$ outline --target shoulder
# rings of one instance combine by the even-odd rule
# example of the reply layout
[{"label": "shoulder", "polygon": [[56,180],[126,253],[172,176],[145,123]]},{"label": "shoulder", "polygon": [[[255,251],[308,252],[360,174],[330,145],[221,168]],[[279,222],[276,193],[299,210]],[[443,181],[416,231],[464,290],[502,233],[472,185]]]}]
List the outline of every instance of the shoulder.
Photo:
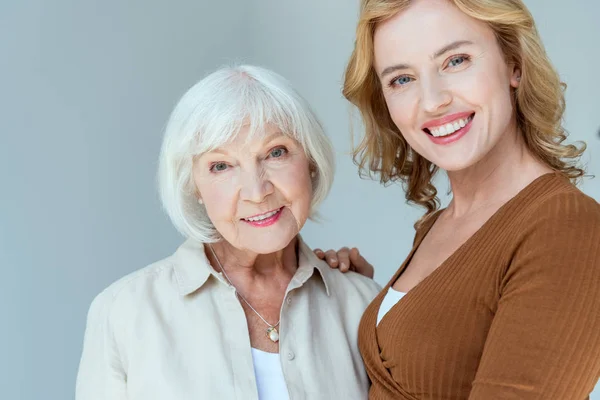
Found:
[{"label": "shoulder", "polygon": [[559,182],[550,190],[540,192],[536,198],[526,204],[520,204],[524,207],[511,224],[516,240],[516,248],[506,247],[511,252],[513,263],[512,270],[529,271],[531,281],[538,273],[549,277],[554,272],[555,277],[565,285],[568,280],[587,280],[591,274],[600,275],[600,204],[582,192],[567,180],[560,178]]},{"label": "shoulder", "polygon": [[555,185],[553,190],[542,193],[524,210],[524,219],[528,224],[538,228],[546,228],[550,226],[559,226],[565,231],[574,231],[585,229],[592,231],[600,231],[600,204],[595,200],[585,194],[574,185],[570,183],[567,179],[557,178],[558,182]]},{"label": "shoulder", "polygon": [[319,260],[320,264],[315,266],[319,272],[315,271],[315,274],[320,274],[326,286],[328,296],[319,296],[320,301],[327,302],[327,308],[335,314],[337,317],[350,322],[351,329],[356,329],[364,312],[374,299],[381,292],[381,287],[373,280],[350,270],[344,273],[332,268],[325,261]]},{"label": "shoulder", "polygon": [[335,295],[337,295],[341,292],[350,293],[357,293],[361,294],[370,300],[376,296],[380,292],[381,288],[373,279],[364,276],[356,272],[350,271],[343,273],[337,269],[330,268],[328,264],[325,261],[319,260],[320,263],[319,270],[324,276],[329,285],[335,289]]},{"label": "shoulder", "polygon": [[299,250],[302,258],[315,268],[321,276],[327,288],[329,295],[339,301],[348,301],[365,303],[365,307],[380,291],[381,287],[373,280],[355,272],[350,271],[343,273],[336,268],[331,268],[325,261],[318,258],[310,247],[300,238],[300,245]]},{"label": "shoulder", "polygon": [[165,258],[133,272],[119,279],[108,286],[97,295],[95,297],[91,303],[88,315],[88,324],[92,320],[107,322],[116,309],[121,314],[130,310],[134,310],[142,299],[145,293],[152,292],[146,289],[153,287],[168,286],[174,280],[173,273],[174,261],[172,256]]}]

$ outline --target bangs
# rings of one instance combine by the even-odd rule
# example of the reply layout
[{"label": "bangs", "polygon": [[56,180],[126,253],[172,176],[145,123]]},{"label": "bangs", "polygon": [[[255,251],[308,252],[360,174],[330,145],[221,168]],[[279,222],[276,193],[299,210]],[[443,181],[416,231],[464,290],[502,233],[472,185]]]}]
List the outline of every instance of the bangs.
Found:
[{"label": "bangs", "polygon": [[258,81],[244,72],[238,71],[219,85],[214,87],[210,96],[212,100],[205,110],[198,110],[198,115],[196,132],[188,149],[196,156],[213,150],[235,140],[242,128],[249,127],[246,142],[261,138],[267,132],[266,125],[276,126],[283,134],[291,137],[300,142],[305,149],[307,144],[302,141],[306,118],[298,108],[294,99],[275,87],[263,82]]}]

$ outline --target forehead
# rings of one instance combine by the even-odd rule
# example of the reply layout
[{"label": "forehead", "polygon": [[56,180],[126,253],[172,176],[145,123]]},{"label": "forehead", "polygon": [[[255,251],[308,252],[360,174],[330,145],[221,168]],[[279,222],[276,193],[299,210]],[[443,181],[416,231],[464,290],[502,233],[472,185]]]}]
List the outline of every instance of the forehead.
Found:
[{"label": "forehead", "polygon": [[478,45],[484,45],[487,40],[496,40],[492,31],[486,24],[467,15],[447,0],[414,0],[409,6],[392,17],[378,24],[376,28],[374,37],[375,65],[378,71],[388,63],[409,63],[425,59],[430,59],[431,55],[447,44],[461,40],[468,40]]},{"label": "forehead", "polygon": [[280,127],[271,123],[266,123],[256,126],[246,123],[241,125],[238,132],[232,136],[230,140],[222,144],[220,147],[225,148],[249,148],[261,146],[277,138],[287,137]]}]

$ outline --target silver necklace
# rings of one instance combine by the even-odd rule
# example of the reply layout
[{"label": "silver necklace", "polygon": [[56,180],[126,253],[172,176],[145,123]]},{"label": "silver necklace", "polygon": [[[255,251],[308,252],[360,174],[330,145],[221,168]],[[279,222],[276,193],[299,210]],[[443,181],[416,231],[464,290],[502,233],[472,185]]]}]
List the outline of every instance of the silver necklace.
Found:
[{"label": "silver necklace", "polygon": [[277,343],[279,340],[279,333],[276,328],[280,323],[280,319],[276,324],[272,325],[256,311],[256,309],[240,294],[235,286],[231,280],[228,276],[225,270],[215,252],[212,246],[209,244],[208,246],[210,249],[222,272],[225,277],[229,283],[234,289],[237,296],[246,303],[247,306],[263,321],[268,327],[266,331],[266,335],[272,342]]}]

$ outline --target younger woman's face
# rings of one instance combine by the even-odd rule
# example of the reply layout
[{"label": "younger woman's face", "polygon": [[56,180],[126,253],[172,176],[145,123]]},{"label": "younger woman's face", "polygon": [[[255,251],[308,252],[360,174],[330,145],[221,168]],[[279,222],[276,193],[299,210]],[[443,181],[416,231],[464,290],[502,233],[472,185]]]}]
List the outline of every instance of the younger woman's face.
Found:
[{"label": "younger woman's face", "polygon": [[384,97],[392,119],[412,149],[436,165],[448,171],[458,171],[473,167],[487,156],[506,134],[516,133],[511,89],[517,86],[520,72],[507,64],[492,29],[487,25],[466,15],[447,0],[415,0],[409,7],[376,27],[374,38],[375,69],[382,85]]}]

